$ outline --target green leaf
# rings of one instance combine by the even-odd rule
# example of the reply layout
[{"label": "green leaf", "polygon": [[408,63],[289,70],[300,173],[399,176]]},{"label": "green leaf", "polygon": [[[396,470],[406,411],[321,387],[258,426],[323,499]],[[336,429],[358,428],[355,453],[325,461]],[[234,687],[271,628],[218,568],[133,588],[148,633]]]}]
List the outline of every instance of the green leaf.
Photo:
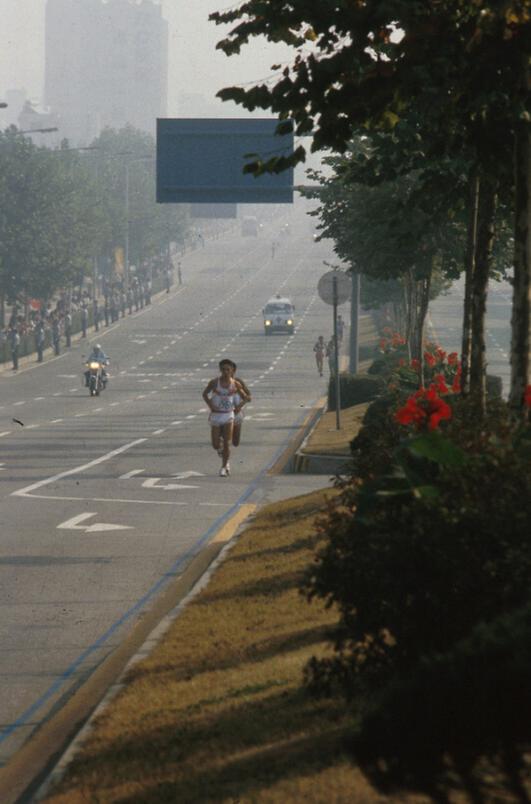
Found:
[{"label": "green leaf", "polygon": [[404,446],[414,455],[426,458],[442,466],[453,467],[451,466],[460,467],[466,463],[466,454],[454,443],[439,432],[434,432],[419,436],[411,440]]}]

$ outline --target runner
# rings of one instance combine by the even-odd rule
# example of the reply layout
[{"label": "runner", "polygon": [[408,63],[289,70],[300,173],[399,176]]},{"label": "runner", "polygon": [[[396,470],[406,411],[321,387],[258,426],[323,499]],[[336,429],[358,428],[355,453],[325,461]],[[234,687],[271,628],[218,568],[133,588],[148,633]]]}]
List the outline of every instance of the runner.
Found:
[{"label": "runner", "polygon": [[316,363],[318,372],[321,377],[323,376],[323,366],[324,358],[326,350],[326,345],[324,341],[324,338],[321,334],[318,339],[313,348],[315,355]]},{"label": "runner", "polygon": [[211,380],[204,389],[202,396],[210,411],[209,420],[211,427],[212,446],[216,451],[221,452],[222,464],[219,474],[223,477],[230,475],[230,446],[232,439],[235,414],[239,413],[247,395],[240,383],[232,377],[236,365],[229,359],[224,359],[219,362],[220,376]]},{"label": "runner", "polygon": [[235,376],[235,373],[237,368],[236,364],[233,364],[234,368],[232,374],[233,378],[242,388],[245,393],[245,398],[242,399],[239,393],[235,395],[237,403],[240,408],[239,412],[235,414],[233,426],[232,443],[233,447],[238,447],[240,442],[243,419],[244,414],[243,409],[243,405],[249,403],[252,399],[251,392],[242,379]]}]

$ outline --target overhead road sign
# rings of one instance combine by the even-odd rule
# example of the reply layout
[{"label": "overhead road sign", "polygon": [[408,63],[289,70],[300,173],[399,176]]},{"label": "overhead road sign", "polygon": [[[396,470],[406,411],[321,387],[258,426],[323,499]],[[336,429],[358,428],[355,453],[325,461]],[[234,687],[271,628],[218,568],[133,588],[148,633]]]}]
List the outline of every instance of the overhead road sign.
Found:
[{"label": "overhead road sign", "polygon": [[237,204],[226,204],[218,203],[214,204],[202,203],[200,204],[190,204],[190,214],[192,218],[213,219],[235,219],[237,216]]},{"label": "overhead road sign", "polygon": [[266,161],[275,156],[289,157],[293,152],[293,134],[277,135],[275,130],[279,124],[278,119],[248,118],[178,118],[180,119],[157,119],[157,199],[158,203],[226,204],[249,203],[293,203],[293,169],[289,168],[278,174],[267,173],[258,177],[244,172],[244,167],[259,158]]}]

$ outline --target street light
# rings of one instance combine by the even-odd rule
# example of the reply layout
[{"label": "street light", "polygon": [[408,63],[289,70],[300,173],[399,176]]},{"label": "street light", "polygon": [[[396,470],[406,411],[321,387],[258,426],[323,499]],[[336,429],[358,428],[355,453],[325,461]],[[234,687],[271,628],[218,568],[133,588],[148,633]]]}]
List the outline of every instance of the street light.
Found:
[{"label": "street light", "polygon": [[[126,289],[129,289],[129,170],[130,166],[136,163],[140,163],[146,161],[154,161],[155,157],[152,155],[145,155],[131,160],[126,161],[125,166],[125,237],[124,260],[124,265],[126,284]],[[128,155],[133,152],[121,152],[116,155]]]}]

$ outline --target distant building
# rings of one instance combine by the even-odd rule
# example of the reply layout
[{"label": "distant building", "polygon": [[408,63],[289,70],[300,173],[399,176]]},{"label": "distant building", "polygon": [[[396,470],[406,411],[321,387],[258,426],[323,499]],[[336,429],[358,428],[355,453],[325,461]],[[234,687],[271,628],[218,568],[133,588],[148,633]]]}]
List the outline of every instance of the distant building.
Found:
[{"label": "distant building", "polygon": [[17,127],[22,131],[28,133],[33,131],[36,133],[31,136],[32,141],[37,145],[44,145],[48,147],[55,147],[59,145],[62,138],[59,128],[59,120],[57,115],[47,110],[40,110],[33,105],[30,101],[26,101],[23,106],[18,116]]},{"label": "distant building", "polygon": [[144,131],[155,134],[156,118],[166,116],[167,88],[168,24],[163,18],[160,3],[154,0],[47,0],[45,26],[45,102],[60,118],[61,135],[76,145],[88,144],[105,127],[120,128],[128,123]]}]

